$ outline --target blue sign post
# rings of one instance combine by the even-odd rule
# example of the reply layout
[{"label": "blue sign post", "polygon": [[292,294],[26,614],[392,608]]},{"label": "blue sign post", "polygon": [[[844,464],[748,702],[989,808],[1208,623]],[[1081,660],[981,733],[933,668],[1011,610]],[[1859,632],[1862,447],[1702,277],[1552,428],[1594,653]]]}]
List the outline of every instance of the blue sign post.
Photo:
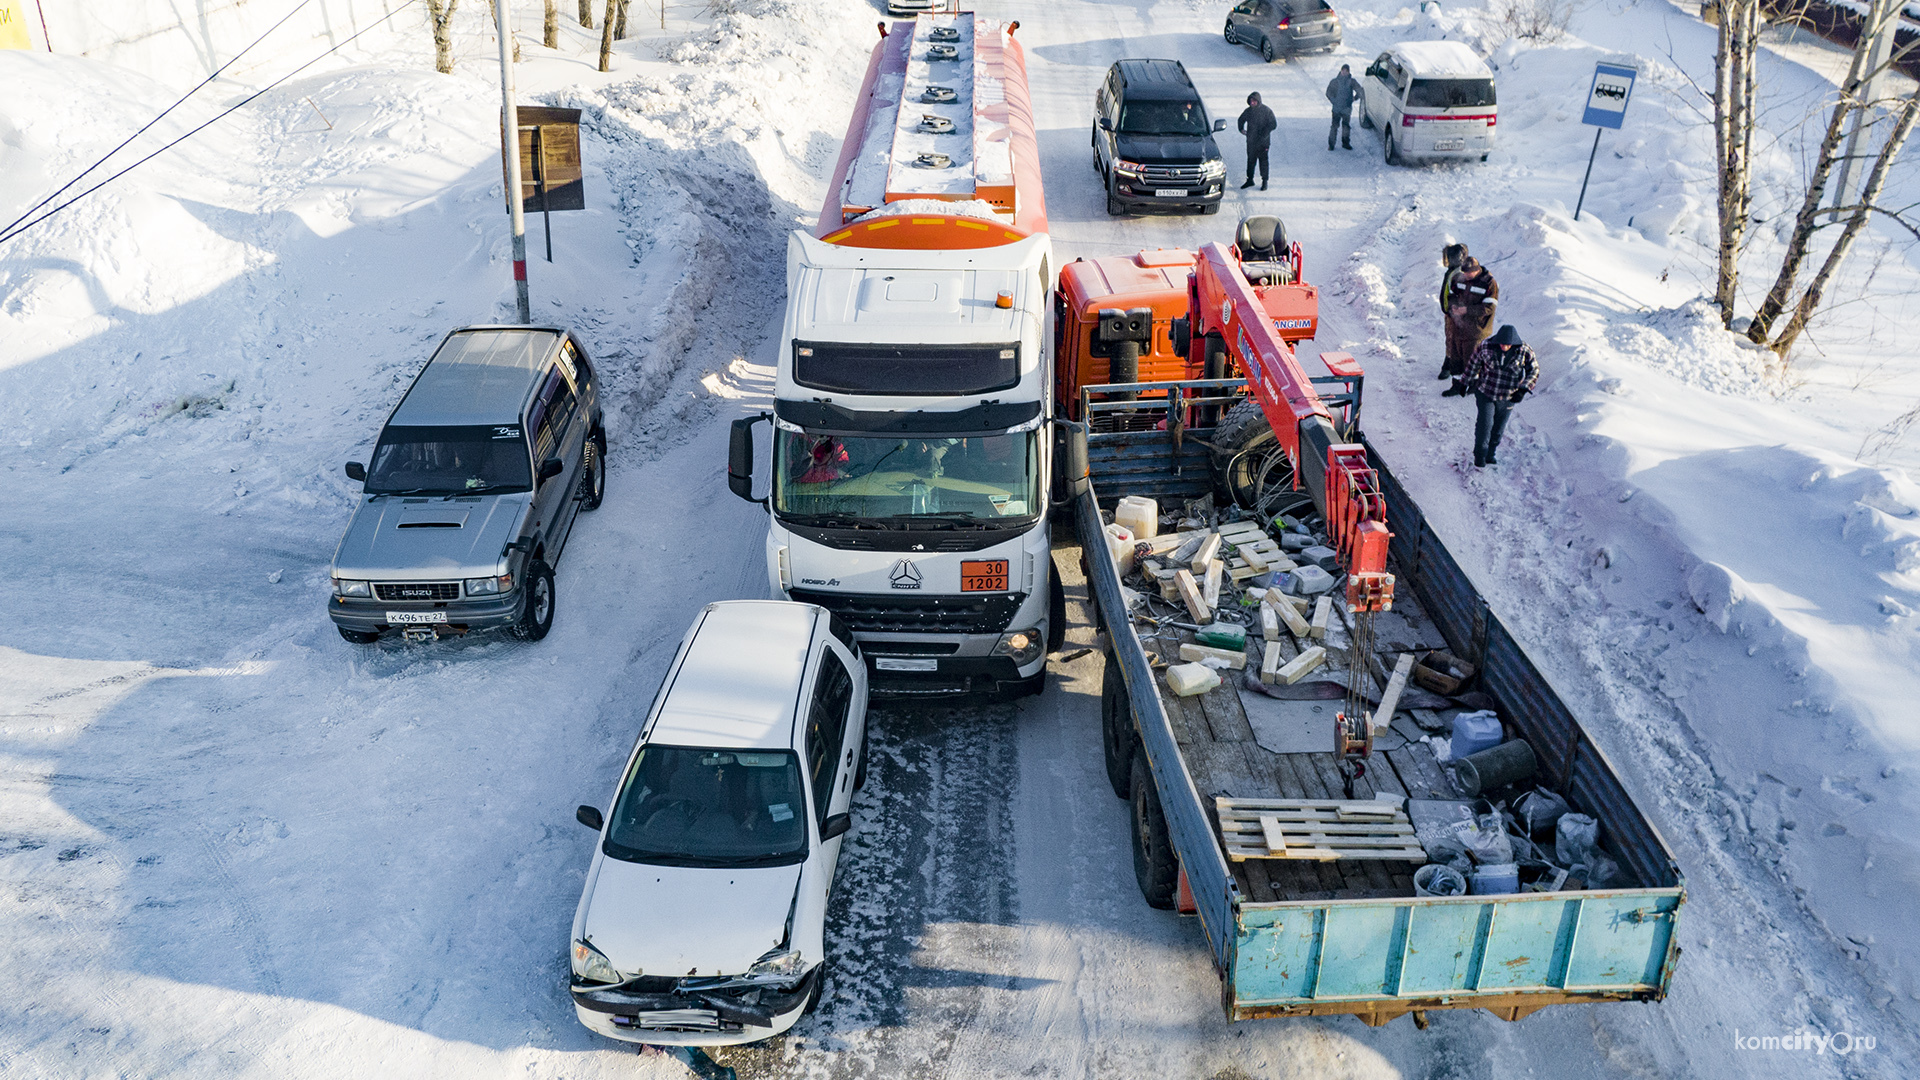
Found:
[{"label": "blue sign post", "polygon": [[1574,217],[1577,222],[1582,207],[1602,131],[1609,129],[1619,130],[1623,125],[1624,116],[1637,74],[1637,68],[1616,63],[1598,62],[1581,122],[1596,127],[1595,136]]}]

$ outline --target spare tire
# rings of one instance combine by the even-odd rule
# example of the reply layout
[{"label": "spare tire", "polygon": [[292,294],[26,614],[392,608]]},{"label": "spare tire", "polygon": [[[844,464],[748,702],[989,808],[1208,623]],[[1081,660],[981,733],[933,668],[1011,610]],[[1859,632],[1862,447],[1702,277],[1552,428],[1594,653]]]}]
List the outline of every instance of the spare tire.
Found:
[{"label": "spare tire", "polygon": [[1216,491],[1219,496],[1243,508],[1252,509],[1265,486],[1287,482],[1291,469],[1267,418],[1256,401],[1250,398],[1233,405],[1215,430],[1210,456]]}]

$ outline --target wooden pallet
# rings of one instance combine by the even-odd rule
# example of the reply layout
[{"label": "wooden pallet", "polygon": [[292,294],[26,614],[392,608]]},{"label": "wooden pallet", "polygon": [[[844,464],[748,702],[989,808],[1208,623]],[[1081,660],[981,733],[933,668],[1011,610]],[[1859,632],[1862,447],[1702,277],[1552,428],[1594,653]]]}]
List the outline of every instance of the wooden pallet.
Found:
[{"label": "wooden pallet", "polygon": [[1397,805],[1357,800],[1274,800],[1215,797],[1216,813],[1228,857],[1235,862],[1257,859],[1315,860],[1326,861],[1349,859],[1391,860],[1423,863],[1427,860],[1406,812]]}]

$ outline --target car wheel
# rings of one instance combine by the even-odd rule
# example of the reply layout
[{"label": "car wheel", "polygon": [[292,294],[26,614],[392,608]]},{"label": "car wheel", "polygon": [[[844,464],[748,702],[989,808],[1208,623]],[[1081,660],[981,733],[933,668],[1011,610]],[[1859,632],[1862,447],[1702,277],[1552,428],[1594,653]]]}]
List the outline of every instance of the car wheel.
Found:
[{"label": "car wheel", "polygon": [[1108,651],[1105,655],[1101,708],[1103,758],[1110,785],[1118,798],[1129,799],[1132,762],[1135,739],[1130,703],[1115,653]]},{"label": "car wheel", "polygon": [[1389,165],[1399,166],[1402,161],[1393,132],[1389,129],[1385,134],[1384,147],[1385,162]]},{"label": "car wheel", "polygon": [[1126,207],[1117,197],[1117,183],[1109,179],[1107,187],[1107,211],[1110,216],[1122,216],[1126,214]]},{"label": "car wheel", "polygon": [[583,453],[585,458],[580,491],[581,509],[585,511],[595,510],[603,503],[605,489],[604,433],[594,432],[585,443]]},{"label": "car wheel", "polygon": [[1487,154],[1483,154],[1479,157],[1481,162],[1487,162],[1489,155]]},{"label": "car wheel", "polygon": [[522,606],[519,618],[510,629],[511,636],[524,641],[541,641],[551,629],[554,613],[554,579],[552,571],[543,560],[535,559],[527,567]]},{"label": "car wheel", "polygon": [[826,963],[823,959],[811,990],[802,1011],[804,1015],[811,1015],[816,1009],[823,996],[824,983],[827,977]]},{"label": "car wheel", "polygon": [[1261,49],[1261,54],[1264,61],[1271,64],[1275,59],[1275,52],[1271,40],[1263,38]]},{"label": "car wheel", "polygon": [[375,631],[363,631],[353,630],[343,626],[336,627],[342,638],[350,643],[362,645],[375,643],[379,638],[381,633]]},{"label": "car wheel", "polygon": [[1360,119],[1360,126],[1366,129],[1374,129],[1375,125],[1368,111],[1363,107]]},{"label": "car wheel", "polygon": [[1172,849],[1165,820],[1145,754],[1136,745],[1132,757],[1130,779],[1133,828],[1133,857],[1137,882],[1147,904],[1154,909],[1167,910],[1175,906],[1178,869],[1178,860]]},{"label": "car wheel", "polygon": [[1228,44],[1237,46],[1239,42],[1232,24],[1227,22],[1224,31],[1224,39]]}]

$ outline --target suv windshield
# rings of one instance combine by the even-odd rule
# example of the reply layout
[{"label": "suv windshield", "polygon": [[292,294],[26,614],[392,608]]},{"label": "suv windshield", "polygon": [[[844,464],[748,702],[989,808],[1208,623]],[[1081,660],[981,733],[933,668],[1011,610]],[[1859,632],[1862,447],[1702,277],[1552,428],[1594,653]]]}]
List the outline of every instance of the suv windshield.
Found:
[{"label": "suv windshield", "polygon": [[1197,100],[1182,101],[1148,100],[1126,102],[1121,109],[1118,131],[1125,134],[1185,136],[1198,136],[1208,134],[1209,128],[1201,103]]},{"label": "suv windshield", "polygon": [[617,798],[604,847],[606,855],[625,861],[675,866],[728,867],[789,865],[804,860],[807,850],[806,811],[798,756],[787,750],[722,750],[668,746],[643,746]]},{"label": "suv windshield", "polygon": [[799,524],[833,525],[836,518],[850,519],[847,524],[896,525],[901,528],[956,527],[976,522],[1030,519],[1040,510],[1035,432],[959,437],[884,437],[823,435],[786,429],[776,433],[773,495],[777,512]]},{"label": "suv windshield", "polygon": [[495,426],[416,427],[390,426],[383,431],[369,467],[364,489],[367,494],[460,494],[483,491],[525,491],[531,489],[529,457],[521,427],[515,424]]},{"label": "suv windshield", "polygon": [[1406,105],[1410,107],[1440,108],[1489,107],[1496,105],[1494,85],[1492,79],[1478,78],[1458,79],[1413,79],[1407,94]]}]

